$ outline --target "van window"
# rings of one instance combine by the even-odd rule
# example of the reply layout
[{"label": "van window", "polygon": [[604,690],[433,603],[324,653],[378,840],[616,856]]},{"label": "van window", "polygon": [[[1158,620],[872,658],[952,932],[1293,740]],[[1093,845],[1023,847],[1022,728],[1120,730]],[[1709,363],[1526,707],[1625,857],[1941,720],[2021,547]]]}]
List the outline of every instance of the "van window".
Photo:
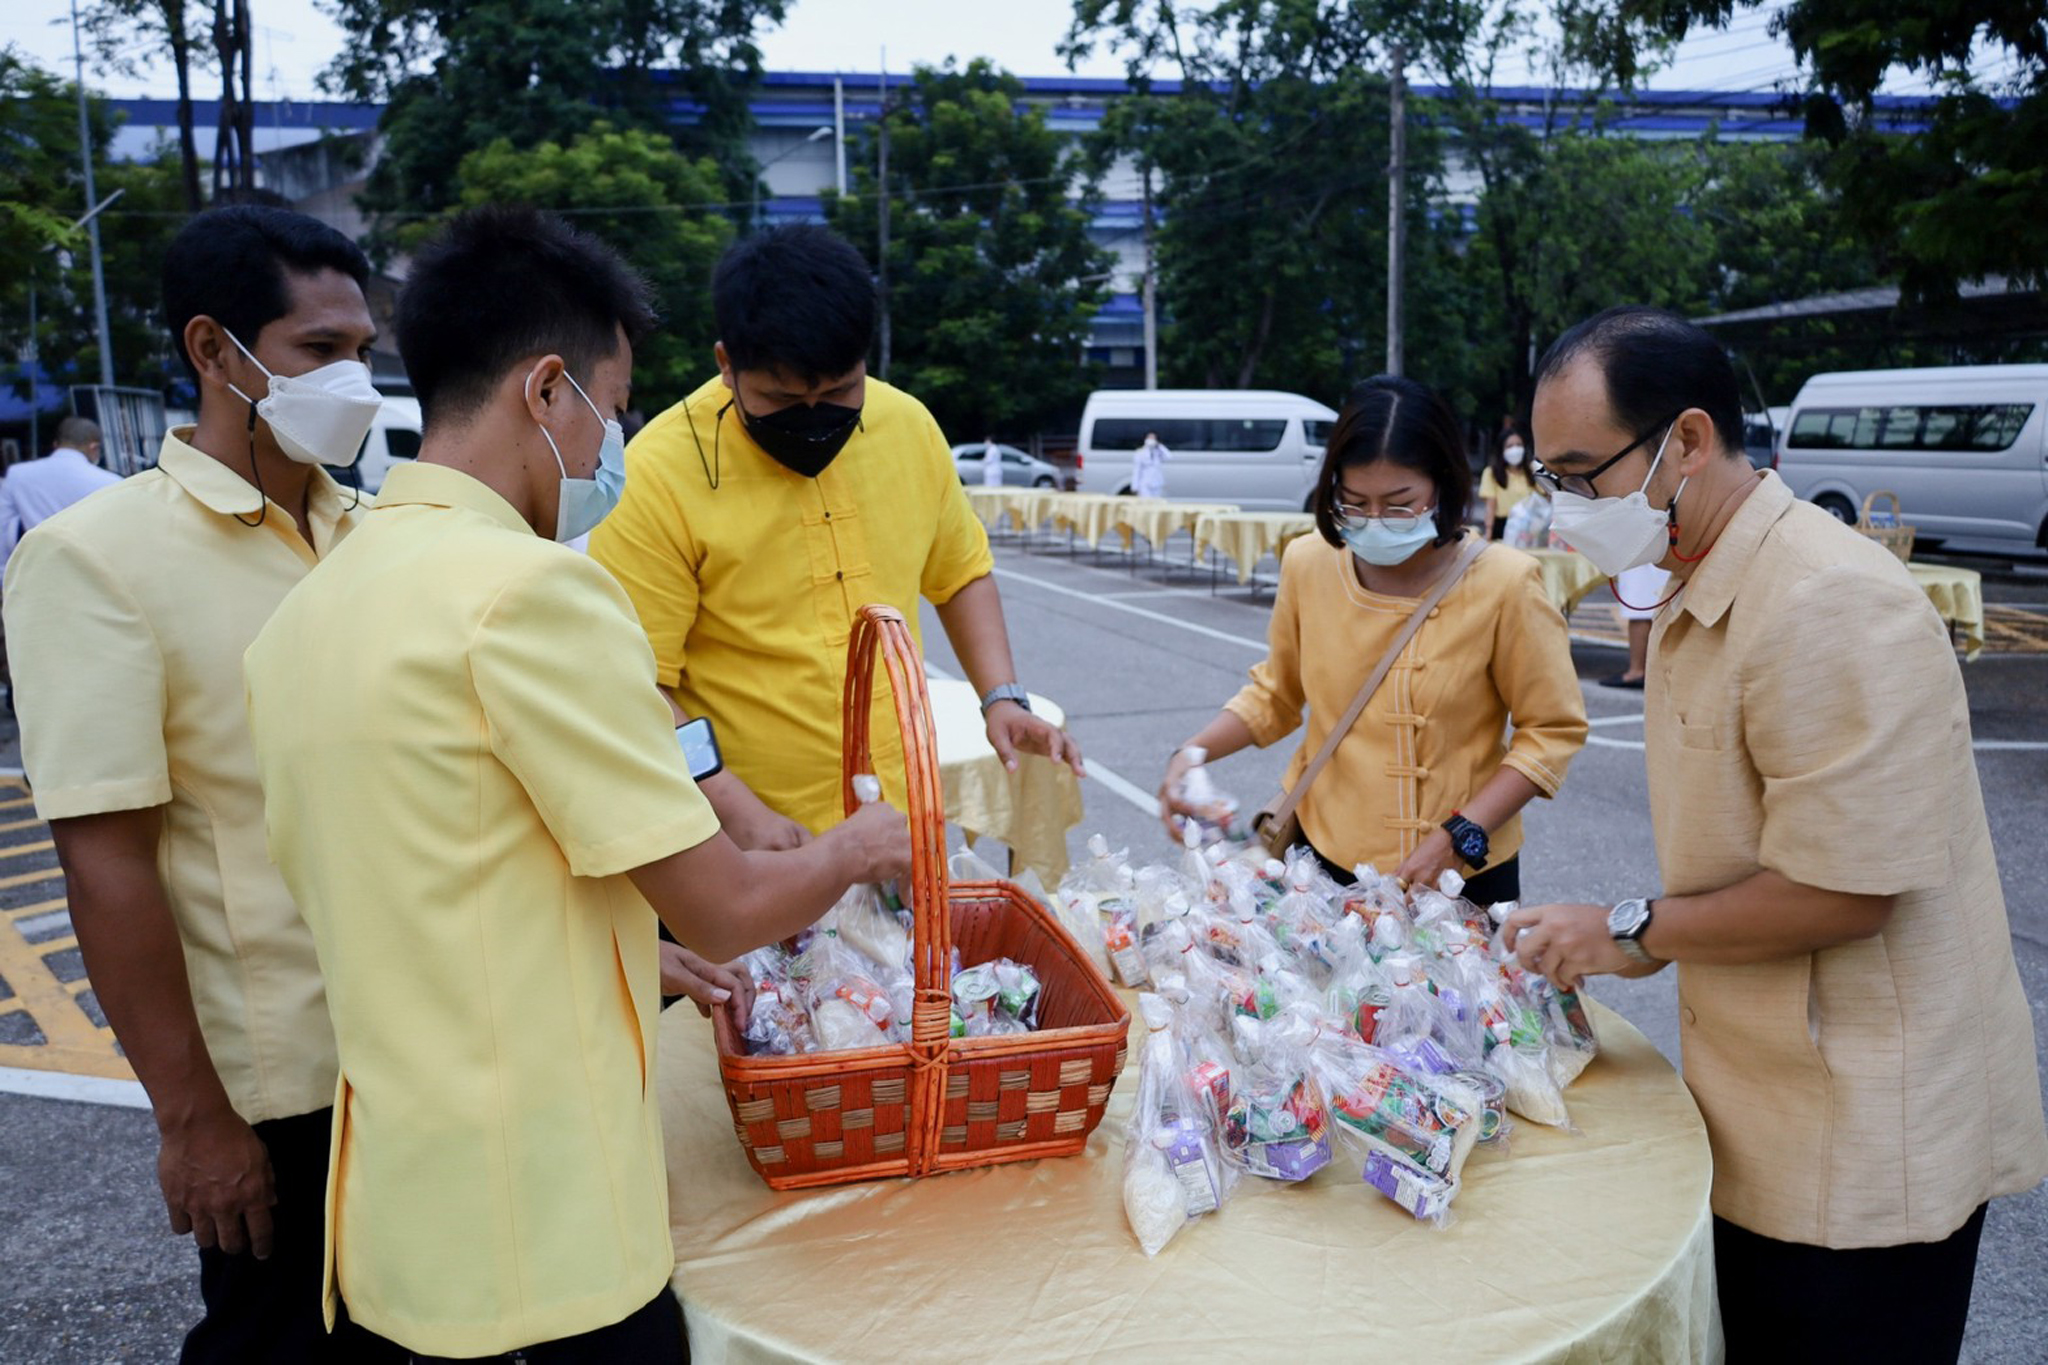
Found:
[{"label": "van window", "polygon": [[1205,428],[1208,424],[1198,419],[1170,418],[1101,418],[1095,422],[1092,444],[1099,450],[1138,450],[1149,431],[1171,450],[1207,450]]},{"label": "van window", "polygon": [[1287,419],[1215,419],[1208,422],[1208,442],[1205,448],[1214,451],[1241,452],[1265,452],[1277,449],[1285,433]]},{"label": "van window", "polygon": [[1335,425],[1333,421],[1321,419],[1305,419],[1303,424],[1307,444],[1317,448],[1327,447],[1329,437]]},{"label": "van window", "polygon": [[2001,451],[2011,447],[2033,413],[2032,403],[1969,405],[1926,405],[1849,408],[1814,408],[1801,410],[1794,419],[1787,447],[1807,449],[1870,449],[1932,451]]},{"label": "van window", "polygon": [[421,433],[403,428],[394,427],[385,429],[385,438],[387,453],[391,459],[415,459],[418,455],[422,441]]}]

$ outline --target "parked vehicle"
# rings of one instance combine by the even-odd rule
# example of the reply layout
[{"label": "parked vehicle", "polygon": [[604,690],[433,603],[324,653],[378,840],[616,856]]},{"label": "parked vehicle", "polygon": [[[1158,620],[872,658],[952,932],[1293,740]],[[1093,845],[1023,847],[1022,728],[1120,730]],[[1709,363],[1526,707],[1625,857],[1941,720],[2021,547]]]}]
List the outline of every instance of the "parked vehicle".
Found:
[{"label": "parked vehicle", "polygon": [[374,493],[380,490],[385,478],[394,466],[417,458],[420,449],[422,425],[420,407],[417,397],[387,394],[383,395],[383,404],[353,465],[335,472],[342,483]]},{"label": "parked vehicle", "polygon": [[1235,503],[1249,510],[1300,510],[1306,507],[1337,412],[1311,398],[1280,391],[1236,390],[1099,390],[1088,398],[1081,420],[1078,447],[1081,492],[1130,493],[1133,454],[1150,432],[1171,452],[1165,471],[1166,496],[1173,500]]},{"label": "parked vehicle", "polygon": [[[1060,484],[1061,472],[1057,466],[1032,456],[1014,446],[998,443],[1003,465],[1002,483],[1006,486],[1056,488]],[[971,442],[952,446],[952,453],[962,484],[977,486],[983,485],[985,443]]]},{"label": "parked vehicle", "polygon": [[1777,468],[1780,450],[1786,432],[1791,408],[1774,406],[1760,412],[1748,412],[1743,415],[1745,449],[1753,467],[1760,470]]},{"label": "parked vehicle", "polygon": [[1779,471],[1796,495],[1811,500],[1847,522],[1856,520],[1865,497],[1875,489],[1895,492],[1922,545],[1951,539],[1994,543],[1986,548],[2048,547],[2048,365],[2037,364],[1930,368],[1821,374],[1808,381],[1797,396],[1780,451]]}]

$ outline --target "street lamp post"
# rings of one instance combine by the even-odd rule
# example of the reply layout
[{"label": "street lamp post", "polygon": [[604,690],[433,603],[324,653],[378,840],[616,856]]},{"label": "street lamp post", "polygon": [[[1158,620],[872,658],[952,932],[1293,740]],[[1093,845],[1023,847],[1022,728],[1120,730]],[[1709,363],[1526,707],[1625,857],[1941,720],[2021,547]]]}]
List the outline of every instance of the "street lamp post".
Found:
[{"label": "street lamp post", "polygon": [[835,128],[831,125],[824,125],[816,128],[801,142],[785,150],[761,165],[755,178],[752,210],[754,220],[758,223],[761,212],[761,189],[762,177],[769,168],[806,147],[823,139],[835,135]]},{"label": "street lamp post", "polygon": [[94,293],[101,386],[111,388],[114,384],[113,355],[99,231],[96,220],[99,209],[94,207],[96,195],[92,165],[92,148],[83,73],[82,49],[78,24],[77,0],[72,0],[71,10],[84,194],[88,212],[80,221],[88,227],[91,268]]},{"label": "street lamp post", "polygon": [[[41,255],[55,249],[57,244],[52,242],[30,257],[27,264],[27,283],[29,328],[26,351],[27,391],[30,413],[30,458],[35,458],[39,448],[39,404],[37,375],[39,368],[37,270]],[[96,217],[125,194],[125,189],[118,190],[90,208],[86,214],[72,224],[73,229],[84,226],[96,231]],[[100,320],[103,381],[111,388],[111,379],[106,377],[110,366],[109,353],[106,347],[106,323],[102,295],[102,308]]]}]

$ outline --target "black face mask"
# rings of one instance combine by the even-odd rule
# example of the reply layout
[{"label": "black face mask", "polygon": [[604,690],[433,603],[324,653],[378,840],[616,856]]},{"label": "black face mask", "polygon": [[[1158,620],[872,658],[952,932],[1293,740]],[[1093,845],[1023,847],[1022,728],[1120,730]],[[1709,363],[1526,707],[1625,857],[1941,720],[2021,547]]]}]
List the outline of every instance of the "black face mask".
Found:
[{"label": "black face mask", "polygon": [[759,418],[749,414],[734,394],[747,433],[768,454],[779,463],[803,477],[816,478],[831,464],[861,424],[861,408],[820,402],[813,405],[795,404]]}]

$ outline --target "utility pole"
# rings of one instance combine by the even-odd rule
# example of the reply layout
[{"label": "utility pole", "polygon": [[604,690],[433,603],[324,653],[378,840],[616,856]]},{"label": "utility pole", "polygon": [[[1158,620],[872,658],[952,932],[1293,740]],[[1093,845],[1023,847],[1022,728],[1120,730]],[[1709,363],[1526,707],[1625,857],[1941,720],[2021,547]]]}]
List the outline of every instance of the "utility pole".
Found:
[{"label": "utility pole", "polygon": [[844,197],[847,187],[846,132],[843,82],[841,78],[834,76],[834,121],[836,156],[836,183],[838,194]]},{"label": "utility pole", "polygon": [[1391,55],[1389,201],[1386,371],[1401,376],[1404,367],[1403,290],[1406,241],[1404,199],[1406,148],[1405,115],[1405,43],[1394,42]]},{"label": "utility pole", "polygon": [[96,205],[97,199],[92,164],[92,147],[78,23],[77,0],[72,0],[71,6],[81,157],[86,215],[84,221],[88,230],[91,272],[93,284],[101,386],[112,388],[114,384],[113,355]]},{"label": "utility pole", "polygon": [[[38,374],[40,369],[38,288],[37,279],[42,256],[57,250],[54,242],[27,257],[26,270],[29,329],[25,354],[26,384],[30,413],[30,441],[29,458],[36,458],[39,447],[40,392]],[[125,194],[125,189],[118,189],[72,224],[73,229],[93,226],[97,216]]]},{"label": "utility pole", "polygon": [[889,132],[889,108],[886,81],[886,49],[883,49],[883,69],[878,77],[880,100],[878,139],[878,264],[879,328],[879,377],[886,382],[889,374],[891,355],[891,336],[889,264],[890,194],[888,174]]},{"label": "utility pole", "polygon": [[1151,390],[1158,388],[1156,292],[1151,187],[1151,168],[1148,160],[1142,165],[1142,234],[1144,257],[1144,269],[1142,285],[1143,334],[1145,355],[1144,370],[1144,389]]}]

